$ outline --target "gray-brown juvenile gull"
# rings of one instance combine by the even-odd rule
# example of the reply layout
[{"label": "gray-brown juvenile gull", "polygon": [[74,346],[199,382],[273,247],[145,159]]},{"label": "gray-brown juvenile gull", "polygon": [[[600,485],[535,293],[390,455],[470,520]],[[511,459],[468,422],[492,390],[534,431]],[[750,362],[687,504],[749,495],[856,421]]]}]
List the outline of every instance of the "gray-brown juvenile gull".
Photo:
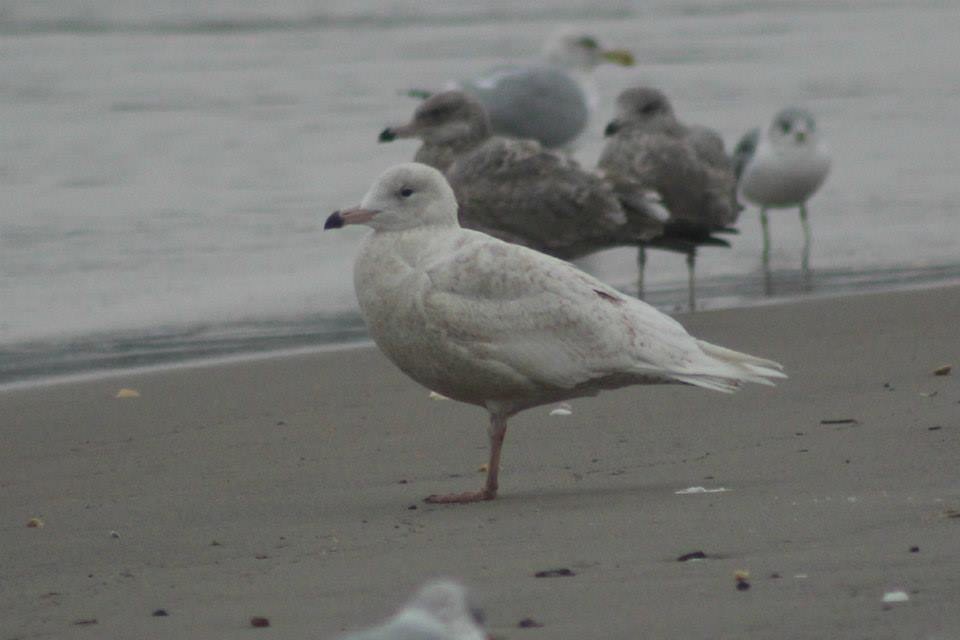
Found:
[{"label": "gray-brown juvenile gull", "polygon": [[380,626],[342,636],[341,640],[486,640],[487,636],[474,619],[467,602],[465,589],[458,583],[448,580],[435,580],[426,585],[396,614]]},{"label": "gray-brown juvenile gull", "polygon": [[480,101],[488,111],[494,131],[505,136],[536,140],[545,146],[555,148],[570,145],[586,128],[598,101],[598,93],[593,84],[592,71],[599,65],[610,62],[626,66],[634,64],[632,55],[623,49],[605,49],[592,35],[570,28],[565,28],[553,33],[544,46],[541,60],[525,64],[500,65],[472,78],[451,82],[445,88],[465,91]]},{"label": "gray-brown juvenile gull", "polygon": [[565,154],[544,148],[534,140],[520,140],[493,136],[484,108],[479,102],[458,90],[434,95],[419,105],[409,123],[384,129],[379,138],[384,142],[407,137],[418,137],[423,142],[413,158],[445,172],[460,204],[459,217],[462,226],[473,229],[565,259],[572,259],[597,250],[622,245],[634,246],[661,233],[667,215],[655,194],[637,192],[627,216],[611,186],[594,173],[583,170],[576,161]]},{"label": "gray-brown juvenile gull", "polygon": [[490,456],[485,486],[480,491],[429,497],[430,502],[469,502],[494,499],[497,494],[499,463],[509,417],[525,409],[632,385],[680,383],[732,393],[744,382],[771,384],[769,378],[784,377],[779,364],[692,338],[679,323],[641,301],[625,295],[563,261],[459,226],[456,215],[457,203],[452,189],[439,171],[419,163],[407,163],[388,169],[372,186],[358,207],[335,212],[326,220],[325,229],[363,223],[373,229],[363,243],[354,266],[354,284],[362,314],[374,342],[402,371],[429,389],[452,399],[486,408],[490,417]]},{"label": "gray-brown juvenile gull", "polygon": [[811,236],[806,203],[820,187],[828,175],[831,162],[826,148],[820,138],[813,115],[807,110],[797,107],[787,107],[776,114],[766,129],[754,129],[744,135],[735,149],[734,156],[740,196],[746,201],[759,207],[763,234],[763,263],[768,293],[770,289],[770,242],[767,209],[798,207],[804,234],[804,244],[801,264],[804,276],[809,276],[809,259]]},{"label": "gray-brown juvenile gull", "polygon": [[[732,160],[725,152],[722,138],[713,130],[700,126],[686,126],[677,120],[669,100],[658,90],[646,87],[623,90],[617,100],[617,114],[604,131],[608,139],[597,166],[623,198],[629,198],[637,191],[656,190],[671,215],[662,235],[648,242],[646,246],[683,253],[687,256],[690,309],[695,308],[695,263],[697,247],[705,245],[730,246],[725,240],[715,237],[716,233],[735,232],[731,227],[736,221],[741,208],[736,199],[736,183]],[[638,288],[642,297],[645,253],[642,245],[638,253]]]}]

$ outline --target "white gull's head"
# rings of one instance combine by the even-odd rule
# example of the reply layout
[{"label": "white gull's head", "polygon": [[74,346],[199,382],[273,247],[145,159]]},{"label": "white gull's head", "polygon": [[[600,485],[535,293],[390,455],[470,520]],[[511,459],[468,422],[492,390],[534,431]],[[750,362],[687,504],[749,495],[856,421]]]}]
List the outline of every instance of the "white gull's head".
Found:
[{"label": "white gull's head", "polygon": [[454,623],[466,619],[472,619],[471,611],[468,605],[465,588],[459,584],[450,580],[435,580],[421,588],[408,604],[410,608],[424,611],[436,619],[446,624]]},{"label": "white gull's head", "polygon": [[799,147],[808,146],[812,147],[816,145],[818,135],[814,116],[808,111],[799,107],[788,107],[783,109],[775,115],[768,129],[767,134],[772,144],[776,145],[793,146]]},{"label": "white gull's head", "polygon": [[430,226],[457,226],[457,200],[445,177],[436,169],[420,163],[404,163],[388,169],[372,185],[359,206],[334,212],[325,222],[324,229],[333,229],[352,224],[365,224],[378,231],[394,231]]},{"label": "white gull's head", "polygon": [[625,66],[630,66],[634,64],[634,58],[630,52],[622,49],[604,49],[595,37],[591,35],[572,28],[565,28],[556,32],[546,41],[543,51],[544,58],[551,64],[573,71],[589,71],[606,61]]}]

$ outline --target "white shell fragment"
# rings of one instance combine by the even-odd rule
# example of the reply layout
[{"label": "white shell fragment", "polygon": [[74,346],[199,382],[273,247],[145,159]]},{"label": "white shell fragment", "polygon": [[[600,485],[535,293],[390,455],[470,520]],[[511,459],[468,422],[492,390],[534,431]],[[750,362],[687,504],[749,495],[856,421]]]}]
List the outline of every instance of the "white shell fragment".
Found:
[{"label": "white shell fragment", "polygon": [[902,590],[898,590],[885,593],[882,600],[883,603],[894,603],[905,602],[909,601],[909,594]]},{"label": "white shell fragment", "polygon": [[567,416],[572,415],[572,406],[568,403],[562,403],[549,412],[549,416]]},{"label": "white shell fragment", "polygon": [[693,486],[686,489],[675,491],[675,494],[680,495],[698,494],[715,493],[728,492],[729,489],[722,487],[708,489],[702,486]]}]

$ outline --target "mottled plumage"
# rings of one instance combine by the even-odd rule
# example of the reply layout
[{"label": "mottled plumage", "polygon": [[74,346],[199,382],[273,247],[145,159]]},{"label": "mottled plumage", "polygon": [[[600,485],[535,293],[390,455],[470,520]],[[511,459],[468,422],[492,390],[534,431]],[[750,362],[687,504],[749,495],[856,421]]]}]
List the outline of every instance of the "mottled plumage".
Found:
[{"label": "mottled plumage", "polygon": [[[691,308],[694,304],[692,269],[697,247],[703,245],[726,245],[725,241],[714,237],[714,233],[731,232],[741,208],[735,197],[736,185],[732,162],[724,149],[722,138],[713,130],[700,126],[687,126],[678,121],[666,96],[654,89],[642,87],[624,90],[617,99],[618,113],[606,128],[607,141],[597,166],[619,194],[652,191],[659,193],[670,216],[663,234],[647,242],[648,246],[687,253],[691,271]],[[642,292],[643,250],[638,263],[641,269],[640,288]]]},{"label": "mottled plumage", "polygon": [[716,132],[701,126],[686,126],[678,121],[667,98],[660,92],[650,88],[627,89],[619,95],[617,116],[608,126],[608,141],[597,164],[609,180],[635,188],[652,189],[660,193],[673,221],[681,221],[711,229],[725,228],[735,223],[740,210],[735,198],[736,184],[731,161],[725,152],[722,139]]},{"label": "mottled plumage", "polygon": [[453,399],[487,408],[491,417],[491,456],[486,486],[481,492],[431,498],[437,502],[488,500],[496,496],[500,452],[509,416],[531,407],[635,384],[684,383],[729,393],[746,381],[770,384],[766,378],[783,376],[777,364],[694,339],[677,322],[643,302],[623,294],[565,262],[458,226],[454,193],[440,172],[421,164],[405,164],[389,170],[371,187],[360,208],[331,215],[328,228],[361,221],[373,227],[356,260],[354,276],[357,296],[372,339],[398,367],[423,386]]},{"label": "mottled plumage", "polygon": [[536,141],[492,137],[482,105],[462,92],[445,92],[431,97],[418,107],[410,124],[386,129],[380,139],[415,136],[424,140],[414,159],[445,171],[460,204],[459,217],[463,227],[473,229],[565,259],[571,259],[600,249],[624,244],[635,245],[660,233],[664,216],[649,193],[634,191],[627,216],[611,186],[595,174],[583,170],[576,161],[564,154],[544,148]]}]

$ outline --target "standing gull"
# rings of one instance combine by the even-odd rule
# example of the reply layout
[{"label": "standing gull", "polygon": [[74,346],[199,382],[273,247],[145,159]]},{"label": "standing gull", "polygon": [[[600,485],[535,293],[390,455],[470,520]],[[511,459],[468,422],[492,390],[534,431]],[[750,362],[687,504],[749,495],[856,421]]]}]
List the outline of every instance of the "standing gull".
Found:
[{"label": "standing gull", "polygon": [[624,244],[634,246],[659,234],[667,215],[654,194],[639,194],[627,217],[610,185],[594,174],[583,170],[575,160],[562,153],[544,148],[536,141],[493,137],[487,115],[479,102],[458,90],[434,95],[419,105],[410,123],[383,129],[379,140],[386,142],[399,138],[416,137],[423,141],[414,159],[445,172],[460,205],[460,225],[564,259],[572,259],[600,249]]},{"label": "standing gull", "polygon": [[363,631],[343,636],[340,640],[486,640],[486,635],[474,619],[471,611],[468,606],[464,588],[457,583],[447,580],[436,580],[423,587],[406,606],[382,625]]},{"label": "standing gull", "polygon": [[[678,121],[666,96],[656,89],[640,87],[625,90],[617,97],[617,115],[607,126],[605,134],[609,139],[600,157],[598,168],[626,202],[638,192],[654,191],[659,193],[670,216],[662,235],[647,243],[651,247],[684,253],[687,257],[689,284],[689,304],[692,311],[695,306],[695,263],[697,247],[704,245],[730,246],[725,240],[715,237],[715,233],[736,233],[732,228],[741,208],[735,198],[736,184],[732,161],[725,152],[722,138],[713,130],[700,126],[686,126]],[[638,252],[638,290],[642,297],[646,254],[642,245]]]},{"label": "standing gull", "polygon": [[496,133],[512,137],[537,140],[545,146],[555,148],[570,145],[587,127],[591,113],[596,107],[598,99],[591,72],[602,63],[611,62],[626,66],[633,65],[633,56],[623,49],[604,49],[594,36],[566,28],[552,35],[544,47],[542,60],[532,64],[497,66],[476,77],[451,83],[450,88],[462,90],[477,98],[488,111],[493,128]]},{"label": "standing gull", "polygon": [[682,383],[732,393],[744,382],[771,384],[768,378],[784,377],[778,364],[692,338],[680,324],[642,301],[626,296],[561,260],[459,226],[455,194],[440,172],[423,164],[411,163],[389,168],[370,188],[360,206],[330,214],[324,229],[363,223],[373,228],[361,247],[354,268],[354,284],[362,314],[375,343],[402,371],[427,388],[449,398],[485,408],[489,414],[490,455],[485,486],[480,491],[427,497],[433,503],[469,502],[493,499],[497,496],[499,463],[508,418],[526,409],[636,384]]},{"label": "standing gull", "polygon": [[767,208],[799,208],[804,235],[802,270],[805,277],[809,277],[809,259],[811,236],[806,203],[826,179],[830,168],[830,159],[825,145],[820,141],[814,117],[809,111],[795,107],[788,107],[778,112],[765,132],[757,128],[745,134],[736,147],[734,157],[740,194],[743,199],[759,207],[763,234],[763,264],[768,294],[770,290],[770,243]]}]

